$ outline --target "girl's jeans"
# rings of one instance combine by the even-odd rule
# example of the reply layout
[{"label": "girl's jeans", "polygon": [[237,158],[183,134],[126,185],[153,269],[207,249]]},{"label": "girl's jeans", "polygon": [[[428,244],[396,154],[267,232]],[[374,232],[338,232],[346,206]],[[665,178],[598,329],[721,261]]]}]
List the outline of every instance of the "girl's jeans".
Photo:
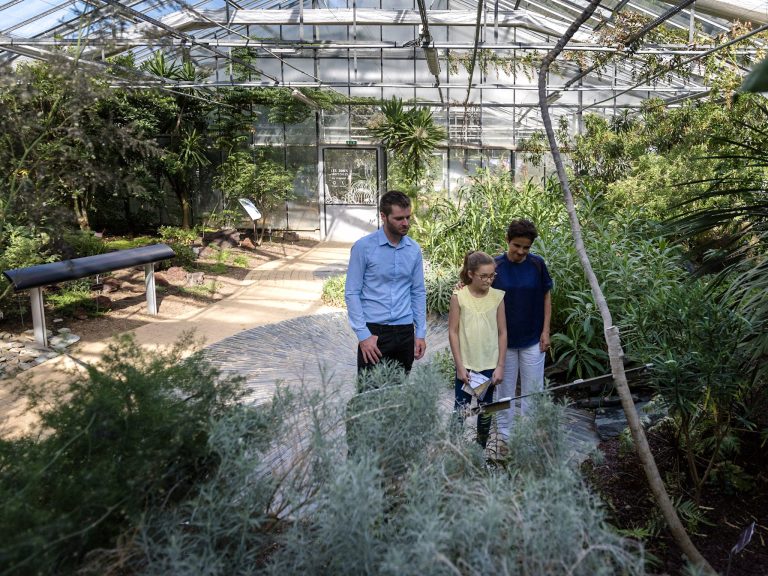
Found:
[{"label": "girl's jeans", "polygon": [[[462,390],[463,382],[455,377],[455,391],[454,416],[456,420],[457,426],[463,425],[463,418],[462,411],[470,406],[472,396]],[[477,442],[484,448],[486,447],[491,425],[491,414],[479,413],[477,421]],[[494,386],[489,386],[485,391],[478,402],[489,402],[493,397],[493,392]],[[483,375],[489,378],[493,375],[493,369],[479,372]]]}]

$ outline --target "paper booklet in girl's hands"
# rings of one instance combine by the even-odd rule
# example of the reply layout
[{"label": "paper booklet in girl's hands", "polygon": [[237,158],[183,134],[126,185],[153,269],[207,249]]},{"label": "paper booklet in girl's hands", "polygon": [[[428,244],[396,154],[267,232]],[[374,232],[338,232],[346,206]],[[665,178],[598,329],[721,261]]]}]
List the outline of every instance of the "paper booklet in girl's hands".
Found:
[{"label": "paper booklet in girl's hands", "polygon": [[465,383],[462,388],[463,391],[479,398],[484,394],[490,383],[490,379],[480,373],[471,370],[468,372],[469,376],[469,384]]}]

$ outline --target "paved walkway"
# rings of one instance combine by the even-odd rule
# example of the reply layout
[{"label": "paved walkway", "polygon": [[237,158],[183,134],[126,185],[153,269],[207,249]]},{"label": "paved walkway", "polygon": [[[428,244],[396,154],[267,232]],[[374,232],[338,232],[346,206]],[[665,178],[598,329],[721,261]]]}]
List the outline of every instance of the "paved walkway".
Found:
[{"label": "paved walkway", "polygon": [[[246,285],[231,296],[187,317],[169,319],[144,325],[132,331],[140,345],[149,348],[172,345],[183,333],[193,330],[206,341],[205,355],[222,373],[245,376],[250,402],[261,403],[271,400],[278,380],[289,387],[302,385],[312,390],[325,381],[340,382],[339,392],[351,397],[356,367],[355,336],[347,324],[346,312],[324,306],[320,300],[324,278],[346,271],[350,245],[338,243],[321,243],[301,255],[263,264],[247,275]],[[96,364],[106,346],[106,342],[80,344],[67,355],[49,361],[23,373],[23,378],[52,387],[67,380],[74,371],[82,370],[81,363]],[[597,442],[590,413],[569,409],[567,413],[570,442],[577,460],[581,460]],[[25,402],[14,399],[7,388],[0,391],[0,435],[24,432],[33,421],[25,412]],[[431,319],[428,328],[427,353],[421,362],[429,361],[433,354],[448,347],[447,324],[444,319]],[[447,386],[444,401],[446,411],[451,411],[453,402],[453,393]]]}]

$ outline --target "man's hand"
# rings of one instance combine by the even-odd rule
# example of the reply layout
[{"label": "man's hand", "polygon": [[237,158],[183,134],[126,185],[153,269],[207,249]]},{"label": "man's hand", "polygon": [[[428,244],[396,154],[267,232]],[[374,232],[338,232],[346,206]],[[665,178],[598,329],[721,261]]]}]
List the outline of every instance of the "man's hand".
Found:
[{"label": "man's hand", "polygon": [[378,336],[372,335],[366,339],[359,342],[360,347],[364,361],[368,364],[375,364],[382,358],[382,354],[377,345]]},{"label": "man's hand", "polygon": [[426,348],[426,344],[425,339],[421,338],[415,338],[414,357],[416,360],[421,359],[424,355]]}]

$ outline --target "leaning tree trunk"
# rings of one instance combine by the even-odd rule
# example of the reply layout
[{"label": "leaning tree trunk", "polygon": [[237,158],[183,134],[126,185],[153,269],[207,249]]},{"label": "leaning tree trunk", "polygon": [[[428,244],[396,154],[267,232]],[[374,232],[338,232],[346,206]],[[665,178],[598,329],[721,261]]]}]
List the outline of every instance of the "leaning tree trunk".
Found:
[{"label": "leaning tree trunk", "polygon": [[638,455],[646,475],[650,488],[675,540],[689,560],[698,567],[712,574],[717,574],[692,542],[680,520],[660,476],[628,387],[623,362],[623,352],[618,329],[613,323],[610,311],[592,267],[584,245],[580,226],[573,198],[553,130],[547,99],[547,79],[549,67],[578,29],[594,12],[601,0],[592,0],[588,6],[576,21],[574,21],[552,50],[543,58],[539,71],[538,92],[542,118],[563,193],[576,249],[585,274],[589,282],[593,296],[602,318],[613,378],[618,393],[625,413]]}]

